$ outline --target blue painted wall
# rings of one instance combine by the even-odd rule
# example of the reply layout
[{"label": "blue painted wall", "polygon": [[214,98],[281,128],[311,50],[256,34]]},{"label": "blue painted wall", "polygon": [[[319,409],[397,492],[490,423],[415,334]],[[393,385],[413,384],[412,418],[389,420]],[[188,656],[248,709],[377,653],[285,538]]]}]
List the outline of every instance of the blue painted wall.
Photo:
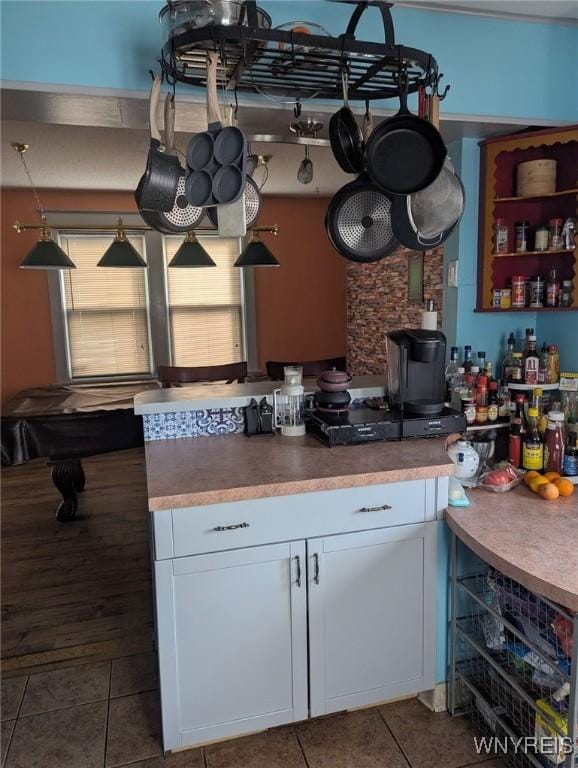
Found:
[{"label": "blue painted wall", "polygon": [[[573,120],[578,114],[578,63],[575,67],[578,44],[578,28],[569,26],[521,21],[506,21],[475,16],[427,11],[405,8],[393,8],[398,42],[433,52],[452,89],[444,105],[444,111],[477,115],[513,116],[526,119]],[[163,3],[153,0],[119,0],[115,2],[35,0],[7,0],[2,3],[2,78],[7,80],[140,91],[150,87],[147,72],[154,65],[163,41],[162,29],[156,17]],[[268,0],[262,5],[272,16],[275,24],[302,18],[323,24],[331,34],[340,34],[344,29],[352,9],[350,5],[322,0]],[[378,12],[371,8],[360,21],[359,36],[377,42],[383,37]]]}]

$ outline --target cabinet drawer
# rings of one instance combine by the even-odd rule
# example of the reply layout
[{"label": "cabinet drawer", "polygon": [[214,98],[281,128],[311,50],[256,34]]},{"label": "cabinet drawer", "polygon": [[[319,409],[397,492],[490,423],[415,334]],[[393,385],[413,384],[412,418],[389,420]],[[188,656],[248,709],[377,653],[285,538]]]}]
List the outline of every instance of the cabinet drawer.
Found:
[{"label": "cabinet drawer", "polygon": [[153,513],[153,527],[155,539],[155,559],[159,560],[169,558],[342,533],[423,522],[435,518],[435,480],[416,480],[404,482],[301,494],[205,506],[165,510]]}]

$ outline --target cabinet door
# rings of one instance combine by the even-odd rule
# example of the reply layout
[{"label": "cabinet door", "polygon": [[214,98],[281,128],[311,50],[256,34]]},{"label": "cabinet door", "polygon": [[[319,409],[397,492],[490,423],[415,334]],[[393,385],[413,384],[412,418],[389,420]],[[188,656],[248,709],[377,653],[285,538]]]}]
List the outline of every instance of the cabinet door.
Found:
[{"label": "cabinet door", "polygon": [[164,745],[166,750],[267,728],[307,717],[307,653],[305,541],[155,562],[158,637]]},{"label": "cabinet door", "polygon": [[310,677],[310,699],[311,717],[350,708],[370,704],[433,687],[435,672],[435,522],[307,540],[309,603]]}]

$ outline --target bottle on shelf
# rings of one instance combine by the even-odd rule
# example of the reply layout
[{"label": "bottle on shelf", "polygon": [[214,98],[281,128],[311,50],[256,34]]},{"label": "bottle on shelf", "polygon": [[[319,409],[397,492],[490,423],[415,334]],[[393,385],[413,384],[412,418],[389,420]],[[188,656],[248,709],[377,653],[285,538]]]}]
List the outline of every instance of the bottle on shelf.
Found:
[{"label": "bottle on shelf", "polygon": [[524,361],[522,352],[512,352],[512,360],[509,373],[508,382],[514,384],[519,384],[524,383]]},{"label": "bottle on shelf", "polygon": [[487,360],[485,364],[484,372],[490,382],[493,378],[493,365],[491,361]]},{"label": "bottle on shelf", "polygon": [[544,466],[544,444],[538,430],[538,409],[531,407],[528,410],[528,427],[523,439],[522,450],[522,468],[526,470],[534,470],[541,471]]},{"label": "bottle on shelf", "polygon": [[465,374],[465,370],[462,366],[458,367],[456,375],[452,378],[452,389],[450,401],[452,409],[462,411],[462,393],[466,387]]},{"label": "bottle on shelf", "polygon": [[465,374],[470,374],[473,365],[472,358],[472,350],[471,345],[465,345],[464,348],[464,359],[462,364],[465,370]]},{"label": "bottle on shelf", "polygon": [[498,383],[495,381],[490,381],[488,391],[488,406],[487,419],[488,423],[493,423],[497,422],[499,417],[498,392]]},{"label": "bottle on shelf", "polygon": [[445,370],[446,392],[446,400],[449,404],[452,398],[453,380],[458,372],[458,364],[457,360],[458,354],[458,349],[456,346],[452,346],[450,352],[450,360]]},{"label": "bottle on shelf", "polygon": [[546,343],[547,342],[543,342],[539,357],[538,378],[538,383],[541,384],[547,383],[547,379],[548,359],[548,349]]},{"label": "bottle on shelf", "polygon": [[560,372],[560,364],[559,353],[557,345],[553,344],[548,346],[547,353],[547,360],[546,379],[545,383],[551,384],[555,384],[559,382]]},{"label": "bottle on shelf", "polygon": [[554,471],[561,474],[564,462],[564,451],[565,447],[564,432],[564,415],[563,411],[553,410],[548,413],[547,427],[544,440],[544,467],[549,471]]},{"label": "bottle on shelf", "polygon": [[567,436],[563,462],[563,475],[573,477],[578,476],[578,425],[574,419],[567,424]]},{"label": "bottle on shelf", "polygon": [[524,361],[524,384],[537,384],[538,382],[539,357],[536,348],[536,339],[535,335],[528,336],[527,351]]},{"label": "bottle on shelf", "polygon": [[546,427],[547,420],[544,413],[543,398],[543,390],[538,387],[533,390],[532,403],[532,408],[536,409],[538,413],[537,420],[538,431],[543,437]]},{"label": "bottle on shelf", "polygon": [[486,355],[485,351],[480,351],[478,352],[477,353],[478,363],[477,363],[481,373],[485,373],[486,359]]},{"label": "bottle on shelf", "polygon": [[525,333],[525,337],[522,349],[522,353],[524,358],[527,356],[529,340],[531,336],[535,336],[533,328],[526,328]]},{"label": "bottle on shelf", "polygon": [[495,225],[495,254],[504,253],[508,253],[508,228],[504,219],[498,218]]},{"label": "bottle on shelf", "polygon": [[508,461],[514,466],[518,468],[521,466],[522,454],[521,447],[522,449],[522,442],[519,423],[512,421],[510,425],[508,453]]},{"label": "bottle on shelf", "polygon": [[525,398],[524,394],[518,394],[515,398],[515,410],[510,423],[518,425],[520,434],[522,438],[526,431],[526,421],[524,409],[525,407]]},{"label": "bottle on shelf", "polygon": [[556,268],[551,268],[548,280],[546,284],[546,307],[555,307],[559,305],[560,289],[560,283],[557,277]]},{"label": "bottle on shelf", "polygon": [[506,382],[510,380],[510,370],[512,363],[512,355],[515,349],[515,336],[511,332],[507,341],[507,349],[502,362],[502,372],[501,378]]},{"label": "bottle on shelf", "polygon": [[500,383],[497,395],[498,401],[498,419],[505,421],[510,419],[511,411],[511,403],[510,392],[507,386],[507,382],[503,379]]}]

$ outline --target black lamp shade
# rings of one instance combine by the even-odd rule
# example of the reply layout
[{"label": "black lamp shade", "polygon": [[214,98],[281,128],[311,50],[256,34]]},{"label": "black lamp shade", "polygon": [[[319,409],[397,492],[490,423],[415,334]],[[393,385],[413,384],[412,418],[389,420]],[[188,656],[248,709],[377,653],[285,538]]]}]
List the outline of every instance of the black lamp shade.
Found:
[{"label": "black lamp shade", "polygon": [[168,266],[172,268],[193,268],[216,267],[216,263],[198,241],[191,232],[175,253]]},{"label": "black lamp shade", "polygon": [[49,270],[68,269],[75,269],[75,265],[54,240],[50,239],[40,239],[27,255],[21,264],[19,268],[28,269],[45,269]]},{"label": "black lamp shade", "polygon": [[147,263],[127,239],[123,239],[115,238],[96,266],[101,267],[124,268],[144,268],[148,267]]},{"label": "black lamp shade", "polygon": [[247,245],[234,264],[235,267],[279,267],[280,265],[276,258],[262,241],[254,237]]}]

